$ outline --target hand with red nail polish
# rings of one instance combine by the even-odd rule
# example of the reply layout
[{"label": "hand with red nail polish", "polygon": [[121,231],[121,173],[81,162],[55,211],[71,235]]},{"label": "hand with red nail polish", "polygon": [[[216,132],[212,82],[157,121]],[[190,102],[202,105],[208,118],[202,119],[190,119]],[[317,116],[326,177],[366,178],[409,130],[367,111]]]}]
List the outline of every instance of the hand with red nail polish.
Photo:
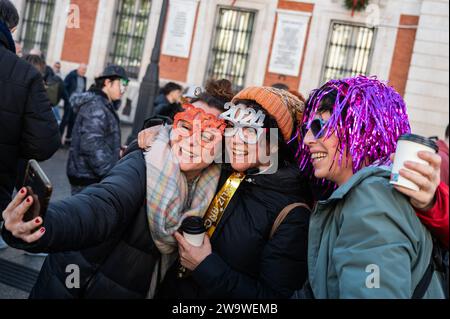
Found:
[{"label": "hand with red nail polish", "polygon": [[31,207],[33,203],[33,198],[30,196],[26,197],[27,192],[25,188],[22,188],[17,194],[13,200],[3,212],[2,216],[4,220],[4,228],[8,231],[15,237],[24,241],[27,243],[32,243],[37,241],[44,235],[45,231],[44,226],[37,231],[39,227],[43,224],[43,219],[39,217],[25,223],[23,220],[25,214]]}]

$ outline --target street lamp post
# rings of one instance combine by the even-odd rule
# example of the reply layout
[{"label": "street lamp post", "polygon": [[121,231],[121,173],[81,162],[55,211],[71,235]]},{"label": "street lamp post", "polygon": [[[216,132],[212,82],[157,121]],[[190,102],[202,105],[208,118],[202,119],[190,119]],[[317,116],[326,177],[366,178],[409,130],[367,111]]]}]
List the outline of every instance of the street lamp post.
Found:
[{"label": "street lamp post", "polygon": [[168,8],[168,4],[169,0],[163,0],[154,48],[152,52],[151,61],[147,68],[145,75],[140,86],[139,96],[134,121],[132,132],[128,139],[127,144],[129,144],[137,138],[138,133],[142,130],[145,120],[152,116],[154,106],[154,102],[157,96],[159,88],[159,64],[161,52],[161,48],[162,40]]}]

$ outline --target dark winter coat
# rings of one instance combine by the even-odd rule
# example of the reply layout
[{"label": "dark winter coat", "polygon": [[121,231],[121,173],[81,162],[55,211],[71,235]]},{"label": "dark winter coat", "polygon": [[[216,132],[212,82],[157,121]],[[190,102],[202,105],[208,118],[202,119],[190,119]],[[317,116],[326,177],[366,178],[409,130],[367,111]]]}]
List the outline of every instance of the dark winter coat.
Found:
[{"label": "dark winter coat", "polygon": [[156,99],[154,105],[154,114],[157,116],[164,116],[169,118],[173,121],[176,114],[182,111],[184,111],[183,110],[180,104],[176,103],[172,103],[172,104],[169,102],[164,94],[160,94]]},{"label": "dark winter coat", "polygon": [[[3,229],[3,238],[13,247],[34,252],[50,252],[31,295],[32,298],[145,298],[150,288],[152,272],[160,256],[152,241],[145,210],[146,172],[144,158],[141,151],[136,151],[122,159],[101,183],[87,188],[80,194],[51,205],[44,220],[47,232],[37,243],[27,244],[12,237],[11,233]],[[226,212],[223,221],[212,239],[214,253],[205,260],[194,273],[194,277],[180,282],[172,276],[179,267],[174,266],[165,283],[167,297],[201,298],[212,297],[245,298],[288,298],[294,290],[301,287],[306,277],[306,242],[309,212],[303,209],[296,209],[290,213],[273,238],[269,241],[269,233],[279,212],[290,203],[302,201],[300,193],[304,190],[296,170],[293,166],[271,177],[260,176],[252,180],[248,180],[241,186]],[[68,289],[65,284],[68,274],[65,269],[70,265],[80,266],[81,282],[80,289]],[[202,287],[196,284],[197,280],[202,282]]]},{"label": "dark winter coat", "polygon": [[113,103],[109,102],[106,95],[100,90],[94,89],[86,93],[74,95],[71,99],[71,104],[78,115],[72,133],[72,140],[67,168],[67,174],[72,185],[87,186],[98,182],[112,169],[119,159],[121,143],[121,139],[120,122]]},{"label": "dark winter coat", "polygon": [[[64,81],[66,91],[69,98],[74,94],[77,88],[77,81],[78,75],[77,70],[72,70],[66,77]],[[85,92],[87,87],[87,78],[83,76],[84,87],[83,88],[83,92]]]},{"label": "dark winter coat", "polygon": [[[3,237],[11,246],[33,252],[46,252],[51,253],[46,259],[34,288],[29,298],[38,299],[67,299],[78,298],[101,299],[141,299],[146,297],[150,288],[152,272],[160,256],[152,240],[147,220],[145,201],[146,183],[146,167],[142,151],[135,151],[121,160],[101,183],[86,188],[82,193],[59,202],[51,204],[44,218],[46,233],[39,241],[33,244],[27,244],[12,237],[11,233],[3,229]],[[74,268],[66,268],[70,265],[77,265],[80,271],[80,288],[69,289],[66,285],[66,280]]]},{"label": "dark winter coat", "polygon": [[9,49],[7,37],[4,32],[0,32],[0,212],[4,210],[11,200],[11,196],[16,180],[18,158],[29,159],[35,159],[39,161],[47,160],[60,148],[60,136],[56,120],[53,113],[47,96],[42,77],[38,71],[30,64],[18,57]]},{"label": "dark winter coat", "polygon": [[[228,206],[211,240],[213,253],[204,260],[187,279],[177,279],[178,266],[177,262],[168,272],[158,294],[158,298],[194,299],[198,298],[205,299],[267,299],[290,298],[294,291],[302,287],[307,277],[307,247],[309,212],[306,208],[298,208],[292,211],[280,226],[271,240],[269,236],[275,220],[282,209],[292,203],[303,202],[310,197],[308,185],[301,178],[297,167],[292,166],[280,169],[275,175],[258,175],[245,180],[240,186]],[[223,174],[222,184],[229,175]]]}]

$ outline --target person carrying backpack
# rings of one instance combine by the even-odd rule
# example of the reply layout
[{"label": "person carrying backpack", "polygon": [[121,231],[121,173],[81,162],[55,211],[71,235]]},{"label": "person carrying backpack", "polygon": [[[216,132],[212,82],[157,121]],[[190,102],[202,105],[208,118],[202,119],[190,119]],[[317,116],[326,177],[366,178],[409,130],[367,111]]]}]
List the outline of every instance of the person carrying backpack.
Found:
[{"label": "person carrying backpack", "polygon": [[61,100],[64,100],[64,105],[69,104],[69,100],[68,95],[65,89],[64,81],[56,74],[49,74],[46,78],[44,78],[45,82],[45,86],[47,93],[49,99],[51,103],[53,111],[58,122],[58,125],[61,121],[61,117],[59,113],[58,106]]}]

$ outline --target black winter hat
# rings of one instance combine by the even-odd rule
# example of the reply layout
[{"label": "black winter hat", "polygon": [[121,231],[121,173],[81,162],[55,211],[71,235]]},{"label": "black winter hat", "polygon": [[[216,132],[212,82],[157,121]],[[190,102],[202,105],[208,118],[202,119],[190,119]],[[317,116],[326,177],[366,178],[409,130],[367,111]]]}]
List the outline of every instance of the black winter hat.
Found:
[{"label": "black winter hat", "polygon": [[120,66],[111,64],[112,65],[108,65],[104,70],[101,75],[100,75],[95,79],[109,78],[114,77],[118,77],[127,81],[129,81],[129,79],[126,72],[124,68]]}]

